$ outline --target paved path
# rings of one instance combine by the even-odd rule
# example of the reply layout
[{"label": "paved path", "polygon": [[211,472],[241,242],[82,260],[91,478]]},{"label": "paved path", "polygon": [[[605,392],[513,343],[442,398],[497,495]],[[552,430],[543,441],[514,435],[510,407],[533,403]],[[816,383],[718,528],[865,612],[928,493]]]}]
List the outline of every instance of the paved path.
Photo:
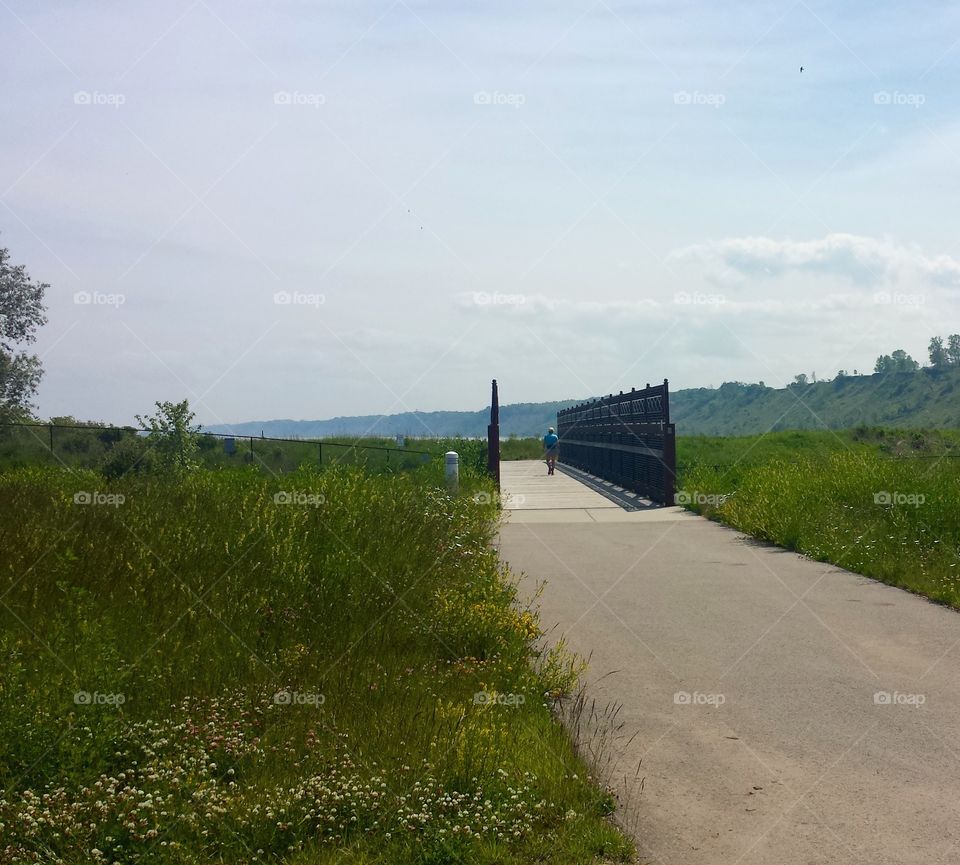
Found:
[{"label": "paved path", "polygon": [[[508,511],[500,535],[501,557],[526,574],[521,588],[532,594],[536,582],[548,580],[541,601],[541,622],[591,661],[586,685],[599,704],[620,702],[624,733],[614,745],[612,779],[630,805],[627,822],[637,838],[642,861],[672,865],[819,865],[960,863],[960,615],[895,588],[746,539],[734,531],[673,508],[628,513],[598,502],[593,491],[570,489],[577,482],[560,474],[547,478],[542,463],[503,463],[503,491],[527,498],[518,509]],[[546,482],[556,482],[562,507],[552,509]]]}]

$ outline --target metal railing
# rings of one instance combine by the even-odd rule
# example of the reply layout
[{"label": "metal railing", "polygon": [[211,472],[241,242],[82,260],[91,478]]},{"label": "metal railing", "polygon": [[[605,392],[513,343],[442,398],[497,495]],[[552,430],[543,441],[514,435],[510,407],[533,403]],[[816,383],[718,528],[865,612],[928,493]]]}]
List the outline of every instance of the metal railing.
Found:
[{"label": "metal railing", "polygon": [[670,423],[668,381],[664,380],[663,384],[624,392],[570,407],[557,413],[557,430],[560,440],[560,462],[612,482],[660,504],[673,505],[676,480],[676,437],[674,425]]}]

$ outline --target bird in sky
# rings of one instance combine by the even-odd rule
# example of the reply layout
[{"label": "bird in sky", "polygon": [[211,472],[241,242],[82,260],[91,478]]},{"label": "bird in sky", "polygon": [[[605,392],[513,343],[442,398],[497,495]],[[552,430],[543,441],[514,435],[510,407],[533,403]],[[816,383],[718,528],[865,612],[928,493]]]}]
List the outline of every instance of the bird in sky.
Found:
[{"label": "bird in sky", "polygon": [[804,70],[804,67],[802,66],[800,66],[799,70],[801,74]]}]

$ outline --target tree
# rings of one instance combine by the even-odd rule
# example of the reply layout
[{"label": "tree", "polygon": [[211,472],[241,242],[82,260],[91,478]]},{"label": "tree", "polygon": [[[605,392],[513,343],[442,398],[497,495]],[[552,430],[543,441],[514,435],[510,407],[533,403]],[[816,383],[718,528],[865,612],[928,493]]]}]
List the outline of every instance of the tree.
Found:
[{"label": "tree", "polygon": [[799,373],[794,378],[794,383],[801,386],[806,385],[808,382],[807,374],[803,373]]},{"label": "tree", "polygon": [[902,349],[897,349],[890,355],[881,355],[877,360],[875,366],[875,373],[884,374],[899,372],[912,372],[919,369],[919,363]]},{"label": "tree", "polygon": [[951,334],[948,338],[947,354],[949,364],[955,366],[960,366],[960,334]]},{"label": "tree", "polygon": [[894,362],[890,355],[881,355],[875,363],[874,372],[878,374],[887,374],[894,371]]},{"label": "tree", "polygon": [[935,368],[942,368],[947,366],[949,362],[949,358],[941,337],[935,335],[930,341],[928,349],[930,364]]},{"label": "tree", "polygon": [[28,344],[35,341],[35,330],[47,322],[43,300],[48,284],[35,282],[28,276],[23,265],[15,266],[10,264],[9,250],[0,247],[0,422],[9,422],[28,418],[34,408],[32,401],[42,375],[42,367],[39,357],[17,349],[17,344]]},{"label": "tree", "polygon": [[198,434],[201,426],[191,426],[195,415],[189,408],[187,399],[175,404],[168,401],[154,403],[159,411],[153,416],[136,415],[136,419],[149,434],[146,440],[157,457],[157,467],[161,470],[175,473],[195,468],[198,464],[195,458],[198,447]]},{"label": "tree", "polygon": [[892,353],[891,358],[894,363],[894,371],[899,372],[910,372],[918,370],[920,364],[902,349],[898,349]]}]

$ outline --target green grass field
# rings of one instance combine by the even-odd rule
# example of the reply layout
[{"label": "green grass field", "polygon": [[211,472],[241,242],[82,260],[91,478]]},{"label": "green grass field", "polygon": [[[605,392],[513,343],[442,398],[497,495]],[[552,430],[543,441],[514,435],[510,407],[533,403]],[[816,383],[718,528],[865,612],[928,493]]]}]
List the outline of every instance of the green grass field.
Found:
[{"label": "green grass field", "polygon": [[592,782],[551,710],[554,699],[574,687],[579,664],[561,650],[538,655],[536,614],[516,607],[514,584],[490,545],[496,516],[488,480],[466,467],[459,497],[442,492],[442,467],[438,461],[403,473],[309,467],[276,477],[256,469],[195,470],[179,480],[147,474],[109,480],[94,471],[42,466],[0,472],[0,643],[5,661],[0,682],[0,862],[237,863],[576,863],[626,861],[633,848],[609,822],[613,799]]}]

